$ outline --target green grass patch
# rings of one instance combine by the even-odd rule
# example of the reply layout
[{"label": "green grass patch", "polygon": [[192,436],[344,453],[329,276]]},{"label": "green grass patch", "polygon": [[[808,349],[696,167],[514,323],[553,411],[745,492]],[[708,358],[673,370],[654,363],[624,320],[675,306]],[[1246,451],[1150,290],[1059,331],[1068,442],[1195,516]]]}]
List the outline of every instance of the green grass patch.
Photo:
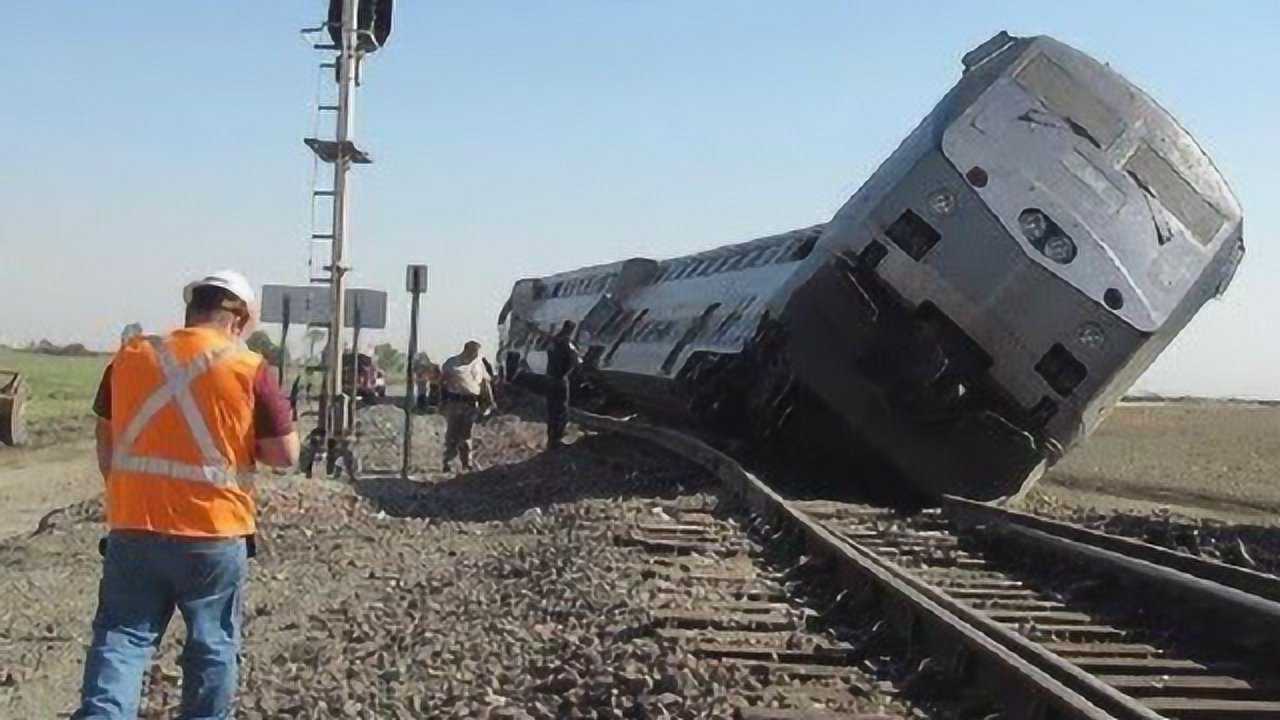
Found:
[{"label": "green grass patch", "polygon": [[110,361],[110,356],[68,357],[47,355],[0,348],[0,368],[21,371],[24,376],[30,392],[26,413],[26,420],[34,444],[45,444],[63,439],[55,436],[66,434],[78,434],[91,427],[92,403],[105,366]]}]

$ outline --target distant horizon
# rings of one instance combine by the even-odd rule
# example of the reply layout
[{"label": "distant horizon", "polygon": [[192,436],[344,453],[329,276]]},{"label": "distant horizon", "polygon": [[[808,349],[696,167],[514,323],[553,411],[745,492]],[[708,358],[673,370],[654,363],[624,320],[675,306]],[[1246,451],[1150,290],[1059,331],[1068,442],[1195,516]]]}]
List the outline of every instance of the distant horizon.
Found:
[{"label": "distant horizon", "polygon": [[[1143,388],[1136,384],[1122,396],[1122,401],[1136,399],[1152,399],[1171,402],[1204,400],[1222,402],[1249,402],[1269,404],[1280,403],[1280,394],[1273,396],[1233,395],[1170,394]],[[68,356],[47,353],[47,357],[112,357],[116,350],[99,350],[78,341],[70,341],[66,343],[58,343],[44,337],[37,341],[27,341],[27,347],[11,344],[0,339],[0,350],[24,353],[41,354],[35,347],[46,341],[53,347],[65,347],[77,344],[82,345],[88,354]],[[304,353],[294,354],[294,344],[298,340],[290,339],[290,367],[305,363]],[[438,357],[427,353],[433,363],[440,363],[447,359],[448,355]],[[387,378],[390,385],[399,385],[399,378]],[[396,347],[402,354],[407,353],[407,342],[405,347]],[[278,345],[279,339],[277,335],[272,338],[272,342]],[[372,352],[372,345],[368,350]],[[383,341],[375,344],[381,345]]]}]

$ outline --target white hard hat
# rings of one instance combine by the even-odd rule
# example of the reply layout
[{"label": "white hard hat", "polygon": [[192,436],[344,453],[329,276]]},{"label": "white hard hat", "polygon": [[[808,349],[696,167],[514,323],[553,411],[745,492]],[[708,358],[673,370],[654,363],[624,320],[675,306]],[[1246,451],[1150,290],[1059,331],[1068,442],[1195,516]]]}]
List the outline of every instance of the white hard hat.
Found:
[{"label": "white hard hat", "polygon": [[205,286],[219,287],[229,292],[252,308],[256,305],[256,296],[250,282],[240,273],[233,270],[222,270],[210,274],[198,280],[191,282],[184,288],[183,295],[184,301],[189,304],[192,298],[192,294],[195,288]]}]

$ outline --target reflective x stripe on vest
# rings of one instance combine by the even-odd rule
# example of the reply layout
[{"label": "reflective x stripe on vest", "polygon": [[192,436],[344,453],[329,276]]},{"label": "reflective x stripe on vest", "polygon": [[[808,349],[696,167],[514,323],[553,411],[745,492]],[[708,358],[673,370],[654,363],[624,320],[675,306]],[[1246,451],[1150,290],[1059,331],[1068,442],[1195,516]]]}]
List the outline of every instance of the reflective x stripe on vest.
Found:
[{"label": "reflective x stripe on vest", "polygon": [[[144,401],[125,429],[113,452],[112,467],[117,470],[207,483],[217,486],[235,485],[237,478],[236,471],[216,448],[206,422],[191,392],[191,384],[219,362],[229,357],[236,347],[233,343],[200,353],[185,366],[179,364],[161,338],[152,336],[147,338],[161,362],[165,382]],[[170,402],[176,402],[184,421],[200,452],[204,464],[195,465],[162,458],[135,455],[131,453],[134,444],[149,422]]]}]

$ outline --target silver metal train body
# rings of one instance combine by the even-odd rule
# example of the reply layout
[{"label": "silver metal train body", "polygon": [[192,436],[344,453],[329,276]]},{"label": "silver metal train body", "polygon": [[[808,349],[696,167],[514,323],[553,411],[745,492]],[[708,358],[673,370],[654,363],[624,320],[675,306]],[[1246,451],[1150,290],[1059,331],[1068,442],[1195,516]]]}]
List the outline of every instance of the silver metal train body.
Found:
[{"label": "silver metal train body", "polygon": [[1204,303],[1227,287],[1243,254],[1242,209],[1200,146],[1160,106],[1108,67],[1048,37],[1015,38],[1001,33],[965,56],[962,78],[828,223],[668,260],[634,259],[518,282],[499,319],[500,363],[536,375],[545,367],[545,339],[527,324],[549,331],[567,319],[580,323],[578,338],[592,382],[647,409],[678,413],[762,443],[776,441],[813,457],[883,459],[915,495],[955,494],[984,500],[1016,493],[1091,431]]}]

